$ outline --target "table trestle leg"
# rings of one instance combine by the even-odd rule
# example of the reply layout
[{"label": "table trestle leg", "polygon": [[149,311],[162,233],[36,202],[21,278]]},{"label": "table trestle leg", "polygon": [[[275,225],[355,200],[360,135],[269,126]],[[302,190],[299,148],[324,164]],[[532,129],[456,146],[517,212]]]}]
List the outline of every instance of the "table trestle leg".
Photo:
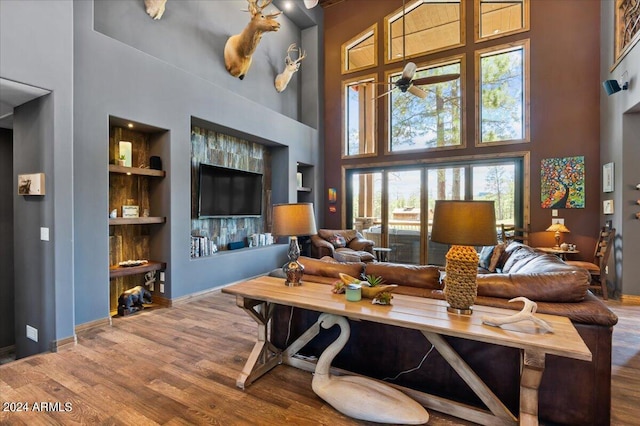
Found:
[{"label": "table trestle leg", "polygon": [[248,385],[263,375],[281,362],[281,355],[279,350],[269,341],[268,330],[268,324],[273,314],[274,305],[265,301],[258,301],[237,296],[235,303],[251,316],[255,320],[258,325],[257,340],[239,377],[236,382],[237,387],[243,389]]},{"label": "table trestle leg", "polygon": [[[509,410],[481,379],[448,343],[442,336],[431,332],[421,331],[425,336],[434,346],[441,355],[484,403],[492,414],[501,419],[511,422],[517,422],[517,420]],[[453,412],[448,414],[456,415]]]},{"label": "table trestle leg", "polygon": [[539,387],[545,367],[545,353],[531,350],[524,350],[522,370],[520,385],[520,425],[537,426],[538,424]]}]

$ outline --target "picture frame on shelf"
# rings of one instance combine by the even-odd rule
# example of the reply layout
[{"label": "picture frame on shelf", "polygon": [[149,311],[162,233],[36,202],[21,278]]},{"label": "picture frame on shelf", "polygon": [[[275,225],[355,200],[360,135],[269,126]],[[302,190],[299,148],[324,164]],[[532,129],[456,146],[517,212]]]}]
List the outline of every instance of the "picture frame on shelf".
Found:
[{"label": "picture frame on shelf", "polygon": [[603,165],[603,172],[602,176],[603,182],[603,192],[609,193],[614,191],[614,163],[610,162]]},{"label": "picture frame on shelf", "polygon": [[139,216],[139,206],[135,205],[123,205],[122,208],[122,217],[125,218],[138,218]]}]

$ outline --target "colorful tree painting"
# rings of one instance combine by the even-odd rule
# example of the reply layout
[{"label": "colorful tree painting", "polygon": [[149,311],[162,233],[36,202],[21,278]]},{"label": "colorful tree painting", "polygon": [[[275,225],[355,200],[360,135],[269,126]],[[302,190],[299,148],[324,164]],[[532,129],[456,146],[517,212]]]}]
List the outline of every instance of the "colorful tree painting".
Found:
[{"label": "colorful tree painting", "polygon": [[585,204],[585,165],[583,156],[576,157],[550,158],[541,160],[541,207],[557,209],[560,208],[584,208]]}]

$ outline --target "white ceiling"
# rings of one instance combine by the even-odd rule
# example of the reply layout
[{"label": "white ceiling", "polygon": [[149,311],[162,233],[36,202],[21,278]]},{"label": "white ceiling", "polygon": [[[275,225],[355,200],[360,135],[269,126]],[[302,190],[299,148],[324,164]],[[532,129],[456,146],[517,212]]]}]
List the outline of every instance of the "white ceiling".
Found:
[{"label": "white ceiling", "polygon": [[13,128],[13,109],[18,106],[46,94],[50,93],[50,91],[40,88],[19,83],[11,80],[0,78],[0,128]]}]

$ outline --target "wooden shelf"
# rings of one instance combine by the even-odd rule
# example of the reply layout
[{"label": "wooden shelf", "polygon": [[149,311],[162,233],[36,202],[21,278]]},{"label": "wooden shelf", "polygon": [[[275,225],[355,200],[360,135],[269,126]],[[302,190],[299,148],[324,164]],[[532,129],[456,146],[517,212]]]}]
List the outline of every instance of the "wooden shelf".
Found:
[{"label": "wooden shelf", "polygon": [[127,225],[150,224],[158,224],[167,222],[165,217],[149,217],[127,218],[123,218],[109,218],[109,225]]},{"label": "wooden shelf", "polygon": [[308,187],[298,187],[297,190],[299,192],[311,192],[312,189]]},{"label": "wooden shelf", "polygon": [[109,173],[115,173],[126,174],[147,176],[160,177],[165,177],[167,173],[163,170],[158,170],[146,168],[129,167],[109,164]]},{"label": "wooden shelf", "polygon": [[109,268],[110,278],[114,278],[144,273],[151,271],[160,270],[166,269],[166,262],[150,261],[145,264],[140,266],[126,267],[121,267],[117,265],[111,265]]}]

